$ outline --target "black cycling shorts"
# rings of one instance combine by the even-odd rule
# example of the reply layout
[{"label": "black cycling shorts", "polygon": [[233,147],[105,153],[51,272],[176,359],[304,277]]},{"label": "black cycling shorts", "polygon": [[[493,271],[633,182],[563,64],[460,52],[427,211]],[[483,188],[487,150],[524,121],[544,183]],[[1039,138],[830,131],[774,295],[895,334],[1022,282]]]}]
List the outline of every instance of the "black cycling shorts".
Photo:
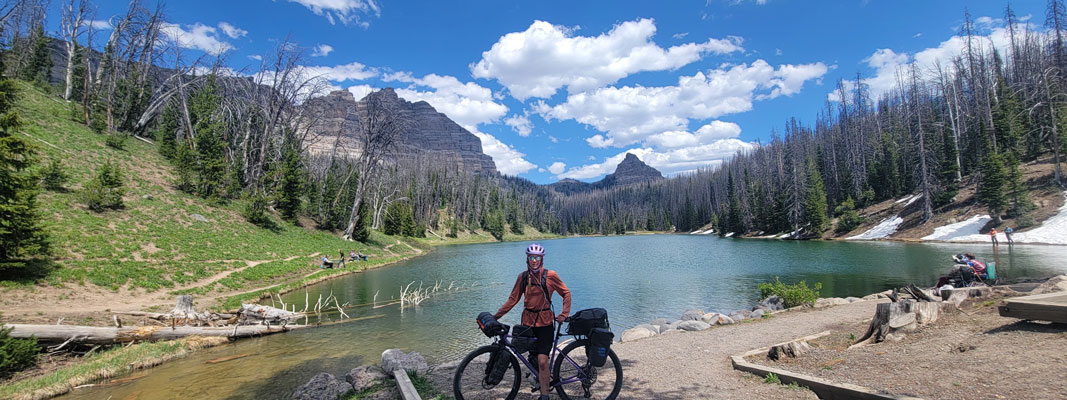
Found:
[{"label": "black cycling shorts", "polygon": [[542,354],[549,355],[553,345],[554,335],[555,331],[552,325],[531,328],[534,335],[537,339],[535,347],[529,352],[532,354]]}]

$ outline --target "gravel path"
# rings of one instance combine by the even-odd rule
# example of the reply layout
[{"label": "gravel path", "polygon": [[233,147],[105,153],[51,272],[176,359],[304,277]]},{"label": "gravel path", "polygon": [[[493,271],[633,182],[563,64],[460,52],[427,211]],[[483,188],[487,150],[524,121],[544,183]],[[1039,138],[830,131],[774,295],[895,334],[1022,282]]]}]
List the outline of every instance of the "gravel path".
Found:
[{"label": "gravel path", "polygon": [[[733,370],[728,356],[827,330],[868,320],[874,315],[876,304],[887,300],[859,302],[817,309],[779,313],[768,319],[733,325],[717,326],[705,331],[667,334],[625,343],[616,343],[612,347],[619,356],[624,367],[624,386],[620,399],[815,399],[815,394],[806,389],[763,383],[762,379],[754,375]],[[451,380],[455,366],[441,366],[430,373],[430,378],[442,392],[451,393]],[[535,399],[535,395],[523,390],[517,399]]]}]

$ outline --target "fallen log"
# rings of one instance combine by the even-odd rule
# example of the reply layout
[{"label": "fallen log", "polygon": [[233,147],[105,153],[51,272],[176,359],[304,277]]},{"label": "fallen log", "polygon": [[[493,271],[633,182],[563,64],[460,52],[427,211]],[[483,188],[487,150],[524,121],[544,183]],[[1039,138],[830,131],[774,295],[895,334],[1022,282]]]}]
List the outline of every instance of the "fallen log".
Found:
[{"label": "fallen log", "polygon": [[877,305],[876,312],[870,323],[867,332],[854,343],[850,348],[885,341],[892,334],[898,332],[909,332],[926,325],[936,322],[940,316],[941,308],[947,304],[951,307],[951,303],[930,302],[907,299],[894,303],[882,303]]},{"label": "fallen log", "polygon": [[64,343],[68,342],[80,344],[103,344],[126,343],[138,341],[154,341],[171,340],[191,336],[221,337],[234,338],[252,337],[306,328],[306,325],[281,325],[273,326],[255,325],[224,327],[206,327],[184,326],[167,327],[157,326],[125,327],[126,328],[61,325],[5,324],[4,327],[13,329],[8,335],[18,338],[36,337],[40,343]]}]

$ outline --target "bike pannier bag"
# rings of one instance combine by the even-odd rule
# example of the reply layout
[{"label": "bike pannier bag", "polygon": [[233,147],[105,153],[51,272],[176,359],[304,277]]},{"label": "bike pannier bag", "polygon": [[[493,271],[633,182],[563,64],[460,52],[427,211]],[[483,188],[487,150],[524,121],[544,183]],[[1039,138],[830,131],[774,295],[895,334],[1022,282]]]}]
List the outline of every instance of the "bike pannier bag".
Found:
[{"label": "bike pannier bag", "polygon": [[486,367],[486,374],[484,383],[488,386],[493,386],[499,383],[511,365],[510,360],[510,354],[506,348],[501,347],[500,349],[492,353]]},{"label": "bike pannier bag", "polygon": [[511,343],[517,353],[521,353],[529,351],[535,348],[536,338],[532,328],[521,325],[516,325],[512,327],[511,334]]},{"label": "bike pannier bag", "polygon": [[588,336],[591,331],[595,328],[600,328],[609,329],[609,324],[607,312],[604,308],[592,308],[578,311],[571,318],[567,332],[570,335],[581,335]]},{"label": "bike pannier bag", "polygon": [[507,326],[501,323],[494,318],[493,315],[487,312],[483,312],[478,315],[477,322],[480,329],[487,337],[492,337],[507,332]]},{"label": "bike pannier bag", "polygon": [[590,365],[597,367],[603,367],[608,357],[608,352],[614,336],[610,330],[603,328],[593,328],[588,335],[588,339],[586,347],[586,354],[589,361]]}]

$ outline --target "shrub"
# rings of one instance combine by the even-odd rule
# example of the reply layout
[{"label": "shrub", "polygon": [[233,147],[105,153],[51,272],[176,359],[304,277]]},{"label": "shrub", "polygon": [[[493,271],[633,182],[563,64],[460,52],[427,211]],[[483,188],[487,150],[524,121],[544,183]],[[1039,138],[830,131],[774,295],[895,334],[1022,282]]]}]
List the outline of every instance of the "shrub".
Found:
[{"label": "shrub", "polygon": [[266,213],[268,202],[267,198],[261,195],[255,194],[246,196],[246,203],[243,215],[250,223],[260,226],[266,226],[270,224],[270,221]]},{"label": "shrub", "polygon": [[116,132],[108,134],[105,139],[105,144],[110,147],[120,150],[124,149],[128,135]]},{"label": "shrub", "polygon": [[69,178],[59,159],[52,159],[42,173],[42,182],[45,187],[51,190],[55,190],[62,189],[64,185],[68,182]]},{"label": "shrub", "polygon": [[123,207],[123,202],[122,198],[125,193],[123,186],[123,173],[118,164],[114,164],[109,160],[102,165],[96,177],[86,184],[82,196],[85,203],[89,209],[99,212],[108,209],[119,209]]},{"label": "shrub", "polygon": [[865,218],[859,215],[855,210],[855,204],[852,198],[849,197],[834,209],[835,214],[839,216],[838,223],[835,230],[838,233],[842,233],[852,231],[864,222]]},{"label": "shrub", "polygon": [[12,328],[0,328],[0,378],[5,378],[17,372],[35,365],[37,361],[38,351],[36,338],[24,339],[13,338],[8,335]]},{"label": "shrub", "polygon": [[816,283],[812,288],[808,288],[804,280],[792,285],[787,285],[783,283],[776,277],[774,283],[760,283],[758,287],[761,293],[761,299],[776,295],[783,299],[784,306],[788,308],[806,304],[812,305],[819,296],[819,292],[821,289],[821,283]]},{"label": "shrub", "polygon": [[1015,220],[1016,224],[1015,229],[1022,229],[1037,225],[1037,223],[1035,219],[1031,213],[1027,213],[1020,216]]}]

